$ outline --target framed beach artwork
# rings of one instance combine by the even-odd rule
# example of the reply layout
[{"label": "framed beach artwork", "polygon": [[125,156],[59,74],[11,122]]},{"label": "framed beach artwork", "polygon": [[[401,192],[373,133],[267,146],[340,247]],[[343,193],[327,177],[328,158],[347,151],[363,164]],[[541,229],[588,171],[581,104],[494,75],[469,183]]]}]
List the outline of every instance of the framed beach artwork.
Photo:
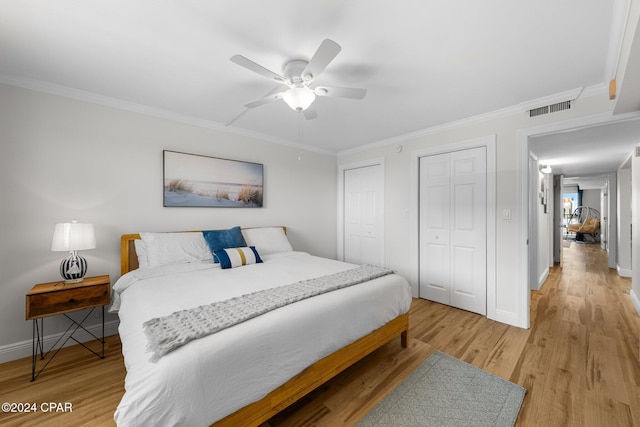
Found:
[{"label": "framed beach artwork", "polygon": [[163,150],[163,176],[164,182],[163,203],[164,207],[235,207],[255,208],[263,206],[263,168],[262,164]]}]

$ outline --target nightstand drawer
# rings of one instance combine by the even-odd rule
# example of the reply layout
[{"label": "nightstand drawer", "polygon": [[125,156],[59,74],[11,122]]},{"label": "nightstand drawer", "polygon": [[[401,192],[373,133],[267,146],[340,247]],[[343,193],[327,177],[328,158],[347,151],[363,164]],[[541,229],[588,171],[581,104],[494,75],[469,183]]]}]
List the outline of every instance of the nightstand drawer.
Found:
[{"label": "nightstand drawer", "polygon": [[26,297],[26,320],[70,312],[88,308],[106,305],[110,303],[110,294],[111,288],[107,275],[106,280],[98,281],[89,279],[82,283],[77,285],[64,285],[61,281],[57,284],[49,284],[49,289],[42,289],[38,292],[30,292]]},{"label": "nightstand drawer", "polygon": [[[110,277],[106,275],[89,277],[79,282],[67,283],[61,281],[37,284],[26,294],[26,320],[32,320],[33,325],[32,354],[32,370],[31,381],[35,381],[38,375],[46,368],[62,347],[70,340],[82,345],[87,350],[103,360],[105,356],[105,342],[104,338],[105,324],[105,306],[110,303],[111,289]],[[61,315],[71,322],[67,329],[45,353],[44,346],[44,318],[52,315]],[[97,307],[101,307],[102,317],[102,338],[98,338],[95,334],[88,330],[83,324]],[[99,353],[79,341],[73,334],[84,332],[94,337],[101,345],[101,352]],[[80,321],[70,317],[67,313],[81,310],[90,309]],[[36,373],[38,355],[43,362],[53,349],[57,349]]]}]

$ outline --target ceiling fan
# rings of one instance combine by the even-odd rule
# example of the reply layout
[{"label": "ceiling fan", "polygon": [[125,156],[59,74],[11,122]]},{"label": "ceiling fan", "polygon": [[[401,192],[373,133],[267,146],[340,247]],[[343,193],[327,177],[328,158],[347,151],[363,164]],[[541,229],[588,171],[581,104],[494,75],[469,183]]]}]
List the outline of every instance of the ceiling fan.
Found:
[{"label": "ceiling fan", "polygon": [[315,86],[316,79],[342,49],[336,42],[325,38],[310,61],[300,60],[292,60],[286,63],[283,69],[282,76],[252,61],[241,55],[233,55],[230,60],[235,63],[287,87],[288,89],[278,86],[264,97],[244,105],[248,108],[254,108],[279,99],[284,100],[291,109],[303,113],[307,119],[312,119],[318,116],[311,106],[317,96],[338,97],[356,99],[363,99],[366,94],[366,89],[358,88]]}]

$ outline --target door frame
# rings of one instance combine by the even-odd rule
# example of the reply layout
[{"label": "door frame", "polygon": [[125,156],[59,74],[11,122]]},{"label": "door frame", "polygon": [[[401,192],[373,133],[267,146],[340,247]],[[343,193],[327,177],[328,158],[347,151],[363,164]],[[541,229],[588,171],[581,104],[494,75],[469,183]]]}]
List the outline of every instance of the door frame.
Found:
[{"label": "door frame", "polygon": [[414,256],[412,256],[411,280],[413,284],[414,296],[419,296],[419,265],[420,261],[419,240],[419,197],[420,193],[419,182],[419,165],[421,157],[447,153],[481,147],[486,148],[486,225],[486,272],[487,276],[486,303],[487,318],[496,320],[497,294],[496,269],[496,140],[496,133],[482,137],[466,140],[455,143],[447,143],[411,152],[411,182],[410,187],[411,195],[410,199],[411,207],[411,229],[410,244],[413,249]]},{"label": "door frame", "polygon": [[[565,235],[564,222],[565,217],[564,208],[564,174],[554,175],[554,183],[556,175],[558,185],[554,192],[554,232],[559,229],[558,236],[554,236],[554,245],[558,245],[559,261],[559,266],[562,270],[564,262],[563,260],[564,252],[564,239]],[[554,250],[554,265],[555,263],[555,248]]]},{"label": "door frame", "polygon": [[528,173],[528,181],[529,185],[527,192],[531,198],[528,207],[528,214],[529,218],[527,235],[531,236],[528,241],[529,259],[528,263],[530,264],[528,282],[531,290],[539,290],[541,285],[538,275],[539,271],[538,242],[539,226],[538,205],[540,188],[539,185],[539,166],[537,156],[529,150],[527,167]]},{"label": "door frame", "polygon": [[384,208],[381,211],[381,221],[382,223],[380,239],[380,243],[382,250],[381,258],[384,266],[386,263],[385,237],[386,226],[384,218],[386,209],[385,202],[385,189],[386,185],[385,170],[385,161],[384,157],[379,157],[355,162],[338,165],[337,200],[337,210],[338,214],[337,223],[337,259],[344,262],[344,224],[345,206],[344,202],[345,192],[345,181],[344,177],[347,170],[358,169],[375,166],[381,166],[383,178],[380,190],[380,202]]},{"label": "door frame", "polygon": [[517,156],[517,179],[519,214],[517,220],[517,230],[516,235],[518,251],[517,282],[515,286],[517,306],[517,311],[512,314],[512,319],[506,323],[528,329],[530,325],[530,298],[529,269],[533,266],[529,265],[530,255],[527,243],[529,238],[538,237],[528,235],[529,216],[528,212],[529,204],[535,196],[529,193],[529,173],[528,168],[529,146],[529,138],[531,137],[557,133],[574,131],[602,125],[630,120],[636,120],[640,117],[640,113],[634,112],[614,116],[608,111],[587,116],[525,128],[518,129],[516,134]]}]

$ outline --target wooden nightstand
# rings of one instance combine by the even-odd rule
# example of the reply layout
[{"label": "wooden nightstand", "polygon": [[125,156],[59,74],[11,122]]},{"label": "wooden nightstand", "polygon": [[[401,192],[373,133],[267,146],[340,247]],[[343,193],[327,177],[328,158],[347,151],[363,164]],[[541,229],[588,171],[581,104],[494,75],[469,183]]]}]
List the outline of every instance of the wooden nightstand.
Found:
[{"label": "wooden nightstand", "polygon": [[[37,284],[26,294],[26,320],[33,320],[32,382],[40,374],[53,359],[61,348],[71,339],[84,347],[99,358],[104,358],[104,307],[110,303],[111,287],[109,275],[98,276],[86,278],[80,283],[67,284],[63,281]],[[64,315],[72,323],[45,354],[43,347],[44,331],[44,318],[55,315]],[[102,307],[102,336],[100,339],[82,326],[85,321],[97,307]],[[102,351],[100,355],[72,336],[81,329],[102,344]],[[51,351],[57,347],[54,354],[36,374],[37,354],[40,353],[40,359],[44,360]],[[79,322],[71,318],[67,313],[85,309],[90,309],[84,317]],[[57,346],[64,337],[64,342]]]}]

